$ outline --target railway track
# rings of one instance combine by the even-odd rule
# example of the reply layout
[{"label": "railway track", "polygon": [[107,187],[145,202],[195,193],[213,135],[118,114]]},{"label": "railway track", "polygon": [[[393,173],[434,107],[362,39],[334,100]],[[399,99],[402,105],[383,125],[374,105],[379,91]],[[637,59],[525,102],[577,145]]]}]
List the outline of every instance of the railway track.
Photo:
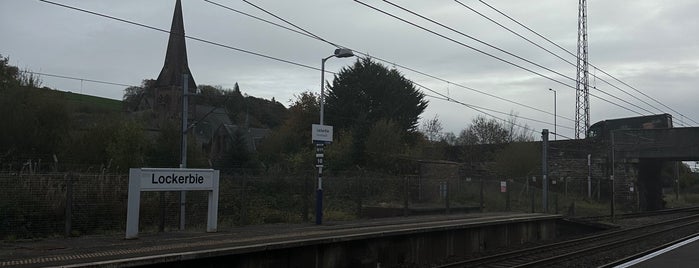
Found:
[{"label": "railway track", "polygon": [[[614,219],[620,219],[639,218],[644,217],[665,215],[683,213],[699,212],[699,206],[695,206],[691,207],[677,208],[651,211],[640,212],[626,213],[615,215]],[[610,215],[606,215],[602,216],[598,216],[578,217],[574,219],[580,220],[589,221],[597,221],[608,220],[611,218]]]},{"label": "railway track", "polygon": [[596,235],[519,250],[472,259],[443,264],[433,267],[555,267],[576,259],[588,257],[597,253],[613,251],[621,247],[632,245],[641,241],[658,237],[686,228],[699,225],[699,215],[692,215],[642,226],[606,232]]}]

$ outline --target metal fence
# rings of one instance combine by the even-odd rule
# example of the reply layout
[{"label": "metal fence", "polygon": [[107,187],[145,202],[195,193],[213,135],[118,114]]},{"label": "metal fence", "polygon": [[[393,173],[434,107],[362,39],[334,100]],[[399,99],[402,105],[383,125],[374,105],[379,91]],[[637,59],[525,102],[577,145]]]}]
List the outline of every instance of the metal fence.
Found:
[{"label": "metal fence", "polygon": [[[363,171],[324,173],[324,203],[323,212],[326,222],[361,218],[446,213],[489,211],[544,212],[541,181],[531,177],[506,179],[451,177],[442,179],[426,178],[415,175],[392,175]],[[125,230],[127,206],[128,174],[51,173],[47,174],[0,174],[0,187],[4,192],[0,197],[0,240],[61,235],[71,236],[104,233],[119,233]],[[272,175],[259,176],[223,173],[220,177],[218,223],[219,229],[252,224],[309,222],[314,219],[316,175],[312,173],[278,176]],[[180,192],[141,192],[140,225],[141,232],[153,232],[179,229],[180,209]],[[552,213],[575,213],[575,202],[596,201],[597,197],[587,198],[587,180],[569,178],[564,181],[550,182],[547,212]],[[203,191],[189,191],[186,200],[186,215],[187,229],[206,229],[207,193]],[[609,197],[608,188],[593,184],[593,192],[604,199]]]}]

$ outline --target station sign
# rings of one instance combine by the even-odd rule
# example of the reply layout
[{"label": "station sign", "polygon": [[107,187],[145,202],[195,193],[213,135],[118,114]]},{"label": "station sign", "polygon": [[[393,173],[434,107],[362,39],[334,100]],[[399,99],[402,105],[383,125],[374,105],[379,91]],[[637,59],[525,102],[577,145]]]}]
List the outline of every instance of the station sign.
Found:
[{"label": "station sign", "polygon": [[140,182],[140,187],[141,191],[170,191],[193,190],[213,190],[214,169],[179,169],[145,168],[141,169]]},{"label": "station sign", "polygon": [[208,191],[207,225],[207,232],[217,232],[219,188],[219,171],[211,169],[189,169],[167,168],[131,168],[129,171],[129,176],[126,225],[125,239],[134,239],[138,237],[139,226],[140,200],[141,192],[146,191]]},{"label": "station sign", "polygon": [[326,125],[312,124],[312,142],[316,144],[320,143],[324,144],[328,144],[332,143],[333,139],[333,127],[331,126]]}]

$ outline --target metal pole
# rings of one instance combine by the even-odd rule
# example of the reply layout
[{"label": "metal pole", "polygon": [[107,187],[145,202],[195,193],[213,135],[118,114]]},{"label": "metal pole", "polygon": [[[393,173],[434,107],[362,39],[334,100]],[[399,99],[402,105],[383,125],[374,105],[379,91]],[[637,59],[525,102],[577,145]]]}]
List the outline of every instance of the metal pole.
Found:
[{"label": "metal pole", "polygon": [[554,95],[554,135],[554,140],[557,140],[557,134],[558,136],[557,129],[557,113],[556,115],[557,107],[556,108],[557,104],[556,90],[549,88],[550,91],[553,91]]},{"label": "metal pole", "polygon": [[588,168],[588,174],[587,178],[588,190],[588,198],[591,198],[591,193],[592,195],[591,188],[591,154],[588,154],[587,156],[588,162],[587,160]]},{"label": "metal pole", "polygon": [[[181,159],[180,168],[186,168],[187,158],[187,130],[188,108],[187,96],[188,94],[188,74],[183,74],[182,98],[181,131]],[[180,230],[185,230],[185,218],[186,196],[186,191],[180,191]]]},{"label": "metal pole", "polygon": [[548,149],[548,129],[543,129],[542,132],[542,203],[544,213],[548,213],[548,179],[547,181],[548,169],[547,167],[548,163],[547,151]]},{"label": "metal pole", "polygon": [[675,192],[676,196],[676,200],[679,200],[679,192],[680,188],[679,179],[679,167],[680,163],[681,162],[677,161],[675,167],[675,178],[676,188]]},{"label": "metal pole", "polygon": [[[323,169],[322,165],[317,165],[318,169],[317,183],[316,200],[316,224],[321,226],[323,214],[322,212],[323,206],[323,198],[322,175]],[[320,103],[320,125],[324,125],[324,83],[325,85],[324,76],[324,68],[326,60],[334,56],[332,55],[321,59],[321,80]],[[318,151],[323,151],[324,144],[316,144],[316,154],[318,154]]]},{"label": "metal pole", "polygon": [[330,58],[334,56],[335,55],[332,55],[322,59],[321,64],[321,82],[320,103],[320,125],[324,125],[324,86],[325,82],[324,79],[324,75],[325,71],[324,70],[325,62]]},{"label": "metal pole", "polygon": [[611,168],[612,168],[610,177],[611,185],[610,209],[611,219],[614,220],[615,212],[615,207],[614,209],[615,203],[614,201],[615,193],[614,177],[615,171],[615,150],[614,131],[612,131],[610,135],[611,135],[611,151],[612,149],[611,156],[612,156],[611,163]]}]

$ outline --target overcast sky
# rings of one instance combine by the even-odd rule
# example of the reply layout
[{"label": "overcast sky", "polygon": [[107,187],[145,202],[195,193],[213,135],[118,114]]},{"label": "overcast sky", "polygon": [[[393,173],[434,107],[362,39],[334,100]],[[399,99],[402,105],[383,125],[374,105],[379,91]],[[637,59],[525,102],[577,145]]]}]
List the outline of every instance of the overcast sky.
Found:
[{"label": "overcast sky", "polygon": [[[462,103],[476,105],[505,113],[514,112],[521,116],[519,122],[539,132],[544,128],[553,129],[554,96],[549,87],[557,91],[557,131],[566,137],[574,137],[575,89],[576,68],[510,33],[452,0],[415,1],[396,0],[392,2],[440,22],[457,30],[560,73],[565,77],[522,61],[421,19],[382,1],[367,0],[363,2],[416,23],[462,43],[515,63],[558,81],[552,81],[495,59],[380,13],[354,1],[346,0],[249,0],[255,4],[329,41],[440,78],[437,79],[394,66],[409,79]],[[590,96],[591,122],[612,118],[667,112],[687,125],[696,126],[699,119],[696,86],[699,82],[699,15],[699,0],[621,0],[615,1],[589,0],[588,8],[589,59],[591,63],[654,99],[649,98],[590,67],[591,94],[599,97]],[[142,79],[155,79],[162,68],[168,38],[167,34],[35,0],[0,0],[0,54],[10,57],[11,64],[37,72],[139,86]],[[320,91],[320,71],[187,39],[189,67],[197,83],[232,88],[237,81],[243,92],[253,96],[278,100],[287,106],[293,97],[304,91]],[[201,0],[183,0],[183,9],[186,35],[318,68],[321,58],[332,54],[334,46],[250,18]],[[576,54],[578,0],[485,0],[490,4]],[[169,30],[175,0],[54,0],[59,3]],[[459,104],[429,97],[429,106],[421,118],[438,116],[446,131],[458,134],[479,112]],[[124,87],[42,76],[44,85],[56,89],[116,99],[121,99]],[[476,0],[459,0],[463,3],[518,32],[573,63],[574,57],[521,28]],[[239,0],[211,0],[217,3],[289,26]],[[333,58],[327,61],[326,70],[336,72],[356,59]],[[482,94],[465,88],[474,89],[544,111],[540,111]],[[605,83],[603,79],[641,99],[637,99]],[[603,98],[624,108],[599,99]],[[503,118],[508,116],[489,112]]]}]

